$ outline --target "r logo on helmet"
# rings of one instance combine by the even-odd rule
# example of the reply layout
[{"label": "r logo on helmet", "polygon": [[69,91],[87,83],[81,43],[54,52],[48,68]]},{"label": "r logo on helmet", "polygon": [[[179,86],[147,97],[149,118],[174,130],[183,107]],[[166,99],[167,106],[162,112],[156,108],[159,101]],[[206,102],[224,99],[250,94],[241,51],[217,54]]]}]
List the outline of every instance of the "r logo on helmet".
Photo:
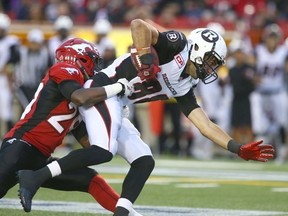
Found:
[{"label": "r logo on helmet", "polygon": [[209,29],[204,30],[201,34],[202,38],[206,41],[212,43],[213,43],[217,41],[218,41],[219,37],[217,33]]}]

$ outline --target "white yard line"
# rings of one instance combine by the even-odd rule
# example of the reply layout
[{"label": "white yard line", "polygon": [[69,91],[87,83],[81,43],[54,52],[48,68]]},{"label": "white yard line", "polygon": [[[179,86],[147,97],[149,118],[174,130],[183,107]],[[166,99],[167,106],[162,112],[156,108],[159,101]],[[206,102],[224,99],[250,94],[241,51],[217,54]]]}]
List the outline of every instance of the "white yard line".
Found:
[{"label": "white yard line", "polygon": [[[166,216],[170,215],[177,216],[229,216],[233,215],[242,216],[259,216],[288,215],[288,212],[264,211],[238,210],[213,209],[197,208],[190,208],[158,206],[137,206],[136,204],[135,208],[137,211],[145,216]],[[34,200],[33,202],[32,211],[35,210],[59,212],[84,213],[94,213],[112,215],[108,211],[104,210],[99,204],[95,203],[72,202],[50,201]],[[0,209],[22,209],[18,199],[0,199]]]},{"label": "white yard line", "polygon": [[[202,178],[212,179],[233,180],[247,180],[272,181],[276,181],[288,182],[288,172],[275,171],[243,170],[228,170],[208,168],[203,169],[193,168],[186,168],[188,167],[183,168],[161,167],[155,167],[153,171],[151,176],[156,176],[179,177]],[[93,166],[99,173],[127,174],[129,170],[128,166],[107,165],[99,167]]]}]

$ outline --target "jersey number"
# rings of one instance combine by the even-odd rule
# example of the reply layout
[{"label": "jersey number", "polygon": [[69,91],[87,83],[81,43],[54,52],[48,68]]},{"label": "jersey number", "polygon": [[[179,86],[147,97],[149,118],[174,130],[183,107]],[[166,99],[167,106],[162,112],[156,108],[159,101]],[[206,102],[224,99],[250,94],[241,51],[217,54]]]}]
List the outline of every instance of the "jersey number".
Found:
[{"label": "jersey number", "polygon": [[263,74],[267,76],[272,76],[274,77],[278,75],[279,73],[280,75],[281,69],[278,67],[272,68],[268,66],[265,66],[263,70]]},{"label": "jersey number", "polygon": [[49,123],[55,128],[58,133],[62,133],[64,131],[64,127],[61,124],[62,121],[65,121],[73,119],[76,115],[77,113],[77,109],[73,103],[72,102],[67,106],[69,106],[69,110],[73,110],[73,113],[60,115],[50,117],[48,120]]},{"label": "jersey number", "polygon": [[145,81],[141,83],[134,83],[134,92],[131,96],[127,97],[131,100],[135,100],[143,97],[144,98],[136,102],[139,103],[143,103],[148,101],[163,100],[168,99],[167,95],[163,94],[150,97],[145,97],[148,95],[156,93],[161,91],[162,89],[161,83],[156,80],[155,81],[147,82]]},{"label": "jersey number", "polygon": [[[76,115],[77,113],[77,109],[75,105],[71,102],[70,104],[69,102],[69,110],[73,111],[73,113],[65,114],[61,115],[53,116],[48,119],[48,121],[53,128],[58,132],[61,133],[64,131],[64,127],[60,124],[62,122],[60,121],[65,121],[73,119]],[[39,93],[40,93],[44,86],[44,84],[42,83],[40,83],[38,88],[36,92],[35,93],[34,97],[28,105],[21,116],[21,119],[25,118],[26,115],[30,112],[33,105],[38,97]],[[79,120],[77,117],[73,122],[70,128],[75,124],[76,124],[77,120]]]}]

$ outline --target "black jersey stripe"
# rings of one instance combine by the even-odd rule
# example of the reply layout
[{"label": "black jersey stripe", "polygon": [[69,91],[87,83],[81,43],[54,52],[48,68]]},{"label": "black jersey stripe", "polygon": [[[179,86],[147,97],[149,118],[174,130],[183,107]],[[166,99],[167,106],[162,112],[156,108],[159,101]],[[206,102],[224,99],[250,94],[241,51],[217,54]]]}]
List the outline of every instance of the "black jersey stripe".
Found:
[{"label": "black jersey stripe", "polygon": [[[111,127],[112,123],[111,120],[111,116],[109,110],[105,101],[104,102],[98,103],[98,104],[94,106],[98,111],[100,115],[101,115],[105,125],[109,139],[110,141],[111,133]],[[97,124],[96,121],[95,124]]]}]

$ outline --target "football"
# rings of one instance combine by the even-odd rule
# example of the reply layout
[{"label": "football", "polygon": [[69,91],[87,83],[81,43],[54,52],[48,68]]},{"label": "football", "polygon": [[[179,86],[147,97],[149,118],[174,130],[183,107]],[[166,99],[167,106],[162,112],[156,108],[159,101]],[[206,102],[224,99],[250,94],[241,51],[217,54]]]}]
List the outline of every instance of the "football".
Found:
[{"label": "football", "polygon": [[[132,45],[131,50],[131,57],[132,61],[138,71],[141,67],[141,64],[138,53],[134,46],[135,45]],[[153,64],[158,66],[159,64],[159,59],[156,49],[152,46],[150,46],[150,49],[153,56]]]},{"label": "football", "polygon": [[159,65],[159,59],[158,54],[156,50],[153,46],[150,46],[151,53],[153,54],[153,61],[154,65]]},{"label": "football", "polygon": [[[158,78],[156,74],[161,71],[160,67],[159,66],[159,60],[158,55],[154,47],[152,46],[144,48],[137,48],[137,49],[132,46],[131,51],[131,56],[132,62],[138,72],[137,77],[138,75],[143,82],[143,80],[150,81]],[[139,55],[138,53],[139,49],[142,50],[151,50],[151,52],[149,52],[140,56]]]}]

